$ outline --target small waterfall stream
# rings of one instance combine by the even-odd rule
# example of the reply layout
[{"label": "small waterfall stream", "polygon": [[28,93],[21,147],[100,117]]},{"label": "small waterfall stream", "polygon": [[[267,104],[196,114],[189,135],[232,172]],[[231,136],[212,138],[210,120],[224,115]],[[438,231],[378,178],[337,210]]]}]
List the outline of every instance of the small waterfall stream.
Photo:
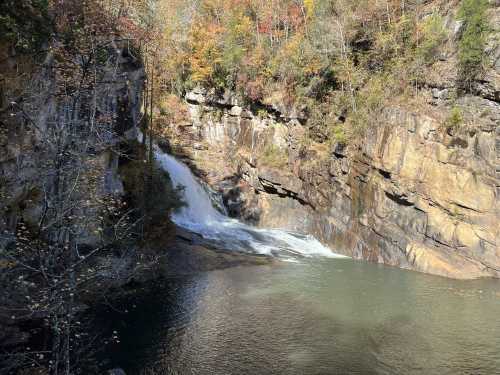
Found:
[{"label": "small waterfall stream", "polygon": [[156,159],[162,168],[169,173],[174,186],[180,185],[184,187],[184,199],[187,205],[174,214],[172,219],[176,224],[199,234],[206,238],[223,243],[226,247],[233,248],[238,251],[242,251],[270,255],[291,260],[301,257],[319,256],[332,257],[344,257],[333,252],[311,236],[278,229],[262,229],[249,226],[226,216],[215,209],[207,191],[197,180],[187,166],[177,160],[172,156],[165,153],[156,148],[155,153]]}]

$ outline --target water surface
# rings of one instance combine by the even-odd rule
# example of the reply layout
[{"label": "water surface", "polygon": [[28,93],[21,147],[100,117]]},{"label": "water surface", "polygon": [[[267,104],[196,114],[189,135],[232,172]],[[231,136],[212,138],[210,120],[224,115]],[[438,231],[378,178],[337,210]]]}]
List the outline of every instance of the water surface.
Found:
[{"label": "water surface", "polygon": [[189,278],[171,280],[157,289],[128,304],[137,306],[128,314],[109,313],[108,319],[119,333],[121,342],[108,353],[114,365],[123,367],[128,375],[141,374],[311,374],[500,374],[500,284],[496,280],[458,281],[345,259],[314,258],[275,266],[237,268],[212,272]]}]

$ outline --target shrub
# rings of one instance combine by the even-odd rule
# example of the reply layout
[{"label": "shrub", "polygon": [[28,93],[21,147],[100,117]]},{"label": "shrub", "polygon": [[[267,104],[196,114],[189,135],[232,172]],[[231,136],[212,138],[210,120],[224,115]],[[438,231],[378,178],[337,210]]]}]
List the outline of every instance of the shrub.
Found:
[{"label": "shrub", "polygon": [[264,108],[263,110],[262,108],[257,110],[257,117],[262,120],[263,119],[267,118],[268,114],[268,113]]},{"label": "shrub", "polygon": [[425,19],[422,26],[422,37],[420,38],[419,45],[417,49],[417,55],[424,60],[424,63],[429,65],[434,62],[440,46],[444,43],[447,37],[446,28],[445,30],[443,19],[439,14],[435,13]]},{"label": "shrub", "polygon": [[348,130],[349,136],[354,138],[362,136],[367,128],[376,126],[379,122],[382,111],[384,107],[383,104],[388,94],[386,91],[388,86],[389,75],[379,75],[371,78],[357,94],[356,99],[357,108],[351,115],[348,122],[349,126]]},{"label": "shrub", "polygon": [[265,148],[260,161],[266,166],[278,168],[286,166],[288,162],[288,156],[285,150],[283,150],[274,144],[270,144]]},{"label": "shrub", "polygon": [[378,32],[375,37],[374,46],[375,48],[374,53],[383,65],[391,60],[390,59],[404,54],[408,49],[413,47],[414,43],[413,36],[415,29],[415,24],[413,20],[407,16],[403,15],[398,21],[390,25],[384,30]]},{"label": "shrub", "polygon": [[333,140],[342,145],[346,145],[348,143],[348,139],[347,135],[343,126],[339,125],[336,125],[332,127],[331,132],[331,136]]},{"label": "shrub", "polygon": [[462,88],[467,91],[471,90],[472,82],[482,74],[485,57],[485,45],[487,36],[490,30],[485,13],[488,6],[487,0],[463,0],[459,12],[459,17],[464,21],[464,29],[460,38],[458,60],[459,58],[459,78]]},{"label": "shrub", "polygon": [[453,107],[450,113],[445,122],[445,125],[446,129],[452,130],[456,131],[460,129],[460,128],[463,123],[463,117],[461,109],[458,107]]}]

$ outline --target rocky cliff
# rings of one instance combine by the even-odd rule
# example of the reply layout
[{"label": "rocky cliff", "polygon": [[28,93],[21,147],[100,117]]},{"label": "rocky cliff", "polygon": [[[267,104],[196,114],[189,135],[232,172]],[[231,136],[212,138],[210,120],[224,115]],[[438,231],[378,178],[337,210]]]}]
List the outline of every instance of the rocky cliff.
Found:
[{"label": "rocky cliff", "polygon": [[[109,54],[96,76],[97,84],[64,89],[74,91],[69,94],[60,92],[62,84],[58,78],[57,56],[49,52],[41,65],[37,66],[31,62],[26,66],[21,63],[28,58],[11,52],[1,57],[5,76],[0,115],[0,197],[0,231],[13,234],[20,223],[32,229],[45,225],[44,221],[50,214],[61,175],[74,178],[75,202],[90,202],[87,207],[77,207],[89,223],[79,237],[79,243],[95,246],[102,242],[102,235],[95,233],[96,228],[101,225],[100,214],[94,203],[105,197],[124,195],[123,186],[118,174],[119,146],[121,142],[136,138],[136,125],[141,117],[142,93],[144,73],[141,63],[128,52],[127,43],[117,41],[105,52]],[[24,69],[29,81],[17,82],[17,91],[13,81],[18,77],[15,72]],[[71,170],[80,172],[78,176],[67,176]],[[85,75],[75,75],[75,79],[85,80]],[[78,67],[76,59],[73,64]],[[8,242],[10,237],[3,238]]]},{"label": "rocky cliff", "polygon": [[312,234],[336,251],[353,257],[433,274],[456,278],[500,277],[499,217],[500,155],[499,48],[491,52],[495,68],[481,84],[475,95],[464,95],[452,102],[463,109],[466,120],[459,128],[446,126],[446,114],[450,112],[452,92],[456,92],[452,72],[433,81],[431,76],[421,94],[425,101],[419,109],[401,102],[385,108],[377,126],[371,127],[359,142],[345,146],[336,142],[317,143],[305,140],[305,119],[299,115],[282,112],[277,108],[262,106],[247,107],[238,105],[238,100],[230,94],[216,96],[198,88],[185,96],[191,121],[176,124],[171,135],[177,154],[186,156],[195,171],[210,184],[222,193],[230,214],[261,226],[286,228]]},{"label": "rocky cliff", "polygon": [[[16,345],[27,341],[33,333],[40,329],[39,319],[51,317],[57,306],[64,306],[63,293],[69,293],[58,280],[71,272],[73,268],[83,264],[89,254],[116,240],[115,223],[111,220],[125,192],[119,172],[120,145],[136,138],[136,124],[140,121],[144,72],[141,63],[130,54],[126,43],[113,39],[108,49],[102,51],[101,64],[90,69],[77,55],[63,55],[53,49],[39,57],[20,54],[12,49],[0,47],[0,286],[0,302],[5,308],[0,313],[0,345],[3,353],[8,353]],[[99,259],[91,259],[93,267],[101,262],[99,278],[109,280],[110,285],[119,281],[134,259],[116,256],[108,251]],[[16,357],[6,355],[5,366],[19,366]],[[68,250],[70,242],[76,250],[78,259]],[[79,282],[85,278],[83,271],[78,277]]]}]

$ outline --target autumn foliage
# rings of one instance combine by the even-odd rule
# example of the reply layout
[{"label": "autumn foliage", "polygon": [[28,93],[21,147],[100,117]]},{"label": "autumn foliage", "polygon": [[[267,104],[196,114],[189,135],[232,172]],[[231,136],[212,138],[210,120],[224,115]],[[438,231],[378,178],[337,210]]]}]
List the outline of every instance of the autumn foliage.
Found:
[{"label": "autumn foliage", "polygon": [[[386,95],[418,96],[426,75],[450,41],[444,15],[450,12],[450,2],[442,1],[429,3],[418,0],[355,1],[343,0],[209,0],[191,1],[163,0],[164,12],[162,19],[169,20],[157,29],[161,36],[163,56],[158,62],[167,81],[163,88],[180,96],[194,87],[201,86],[220,92],[227,90],[238,93],[242,99],[263,104],[277,104],[304,109],[309,115],[311,126],[321,126],[328,135],[332,128],[343,128],[352,133],[376,120],[374,108],[381,108]],[[347,119],[346,124],[330,124],[336,118]],[[321,119],[320,123],[312,124],[313,119]],[[380,82],[384,82],[383,90],[379,90]],[[375,97],[380,102],[374,104]]]}]

